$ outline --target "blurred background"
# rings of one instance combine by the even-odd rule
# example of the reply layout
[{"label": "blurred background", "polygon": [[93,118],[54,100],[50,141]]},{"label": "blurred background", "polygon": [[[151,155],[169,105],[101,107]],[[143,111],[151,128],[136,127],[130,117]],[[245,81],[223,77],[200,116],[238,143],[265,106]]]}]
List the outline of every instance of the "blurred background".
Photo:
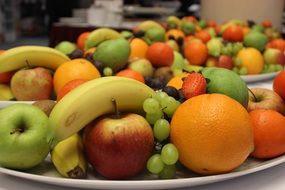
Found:
[{"label": "blurred background", "polygon": [[69,40],[74,41],[76,36],[82,32],[94,29],[102,26],[115,28],[119,30],[130,29],[139,22],[146,19],[151,19],[161,21],[165,20],[170,15],[175,15],[179,17],[189,15],[204,19],[211,19],[221,23],[229,19],[240,19],[260,21],[267,19],[271,20],[274,26],[284,33],[284,0],[221,0],[160,0],[85,0],[0,0],[0,48],[5,49],[19,45],[32,44],[53,46],[61,40]]}]

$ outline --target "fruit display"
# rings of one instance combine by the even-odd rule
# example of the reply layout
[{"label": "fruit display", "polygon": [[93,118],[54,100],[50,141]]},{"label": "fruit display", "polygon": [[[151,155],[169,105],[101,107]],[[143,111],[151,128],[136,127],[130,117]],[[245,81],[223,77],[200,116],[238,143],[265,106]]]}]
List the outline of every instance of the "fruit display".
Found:
[{"label": "fruit display", "polygon": [[[177,179],[182,171],[192,172],[198,176],[226,174],[237,170],[249,159],[271,159],[285,154],[284,142],[285,132],[282,127],[285,123],[285,73],[284,69],[285,59],[285,41],[281,37],[279,32],[266,22],[266,24],[231,20],[220,25],[213,21],[199,20],[191,16],[180,18],[171,15],[164,23],[151,20],[141,22],[131,30],[120,31],[110,28],[100,28],[80,34],[76,42],[62,41],[54,47],[32,46],[20,46],[5,50],[0,55],[0,101],[13,103],[0,107],[0,166],[6,168],[20,171],[33,168],[48,160],[61,177],[86,179],[91,175],[96,178],[110,180],[122,180],[135,179],[142,175],[152,176],[152,179]],[[251,88],[242,76],[258,76],[273,72],[272,89],[258,88]]]}]

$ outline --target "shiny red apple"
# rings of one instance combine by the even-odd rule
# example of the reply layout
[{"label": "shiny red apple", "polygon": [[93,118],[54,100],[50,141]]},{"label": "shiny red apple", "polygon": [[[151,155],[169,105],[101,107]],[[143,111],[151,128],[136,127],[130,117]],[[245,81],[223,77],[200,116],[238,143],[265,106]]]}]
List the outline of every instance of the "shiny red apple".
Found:
[{"label": "shiny red apple", "polygon": [[250,88],[249,91],[249,96],[248,111],[251,111],[257,109],[269,109],[274,110],[284,115],[285,115],[285,104],[281,97],[275,92],[272,90],[264,88]]},{"label": "shiny red apple", "polygon": [[148,159],[150,157],[154,147],[154,139],[152,129],[144,117],[133,113],[129,113],[123,115],[118,118],[107,115],[95,120],[86,126],[83,135],[85,151],[89,162],[98,173],[109,179],[124,179],[136,176],[144,170]]},{"label": "shiny red apple", "polygon": [[53,91],[53,80],[52,75],[50,70],[42,67],[35,67],[37,68],[23,69],[19,70],[15,73],[11,79],[10,83],[11,89],[17,101],[33,101],[46,99],[50,99]]}]

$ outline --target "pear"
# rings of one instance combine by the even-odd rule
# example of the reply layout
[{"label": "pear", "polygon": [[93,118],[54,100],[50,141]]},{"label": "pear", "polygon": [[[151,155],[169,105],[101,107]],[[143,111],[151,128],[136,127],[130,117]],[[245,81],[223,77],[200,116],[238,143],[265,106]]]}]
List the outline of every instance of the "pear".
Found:
[{"label": "pear", "polygon": [[130,46],[127,40],[123,38],[116,38],[118,39],[113,39],[107,40],[101,43],[97,46],[96,50],[93,55],[93,59],[102,63],[104,68],[105,67],[110,67],[113,71],[114,73],[125,67],[127,65],[129,56],[130,54]]},{"label": "pear", "polygon": [[39,108],[48,116],[49,116],[49,115],[56,103],[55,101],[47,99],[43,100],[39,100],[32,103],[34,104],[31,104]]}]

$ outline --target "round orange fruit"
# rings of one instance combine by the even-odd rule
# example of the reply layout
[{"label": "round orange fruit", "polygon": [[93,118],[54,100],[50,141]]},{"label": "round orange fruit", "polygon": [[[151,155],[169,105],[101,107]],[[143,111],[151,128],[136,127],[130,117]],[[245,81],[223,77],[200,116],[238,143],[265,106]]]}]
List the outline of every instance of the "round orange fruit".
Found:
[{"label": "round orange fruit", "polygon": [[221,94],[203,94],[189,99],[184,102],[178,107],[173,116],[171,121],[170,140],[177,148],[179,152],[179,160],[184,166],[193,171],[200,174],[218,174],[228,172],[240,166],[247,158],[253,150],[253,133],[250,118],[248,112],[240,103],[225,95]]},{"label": "round orange fruit", "polygon": [[56,70],[53,77],[53,81],[55,93],[57,94],[62,87],[68,82],[75,79],[84,79],[89,80],[101,77],[100,73],[96,67],[92,63],[87,60],[82,58],[77,58],[79,59],[74,59],[70,61],[68,61],[60,65]]}]

